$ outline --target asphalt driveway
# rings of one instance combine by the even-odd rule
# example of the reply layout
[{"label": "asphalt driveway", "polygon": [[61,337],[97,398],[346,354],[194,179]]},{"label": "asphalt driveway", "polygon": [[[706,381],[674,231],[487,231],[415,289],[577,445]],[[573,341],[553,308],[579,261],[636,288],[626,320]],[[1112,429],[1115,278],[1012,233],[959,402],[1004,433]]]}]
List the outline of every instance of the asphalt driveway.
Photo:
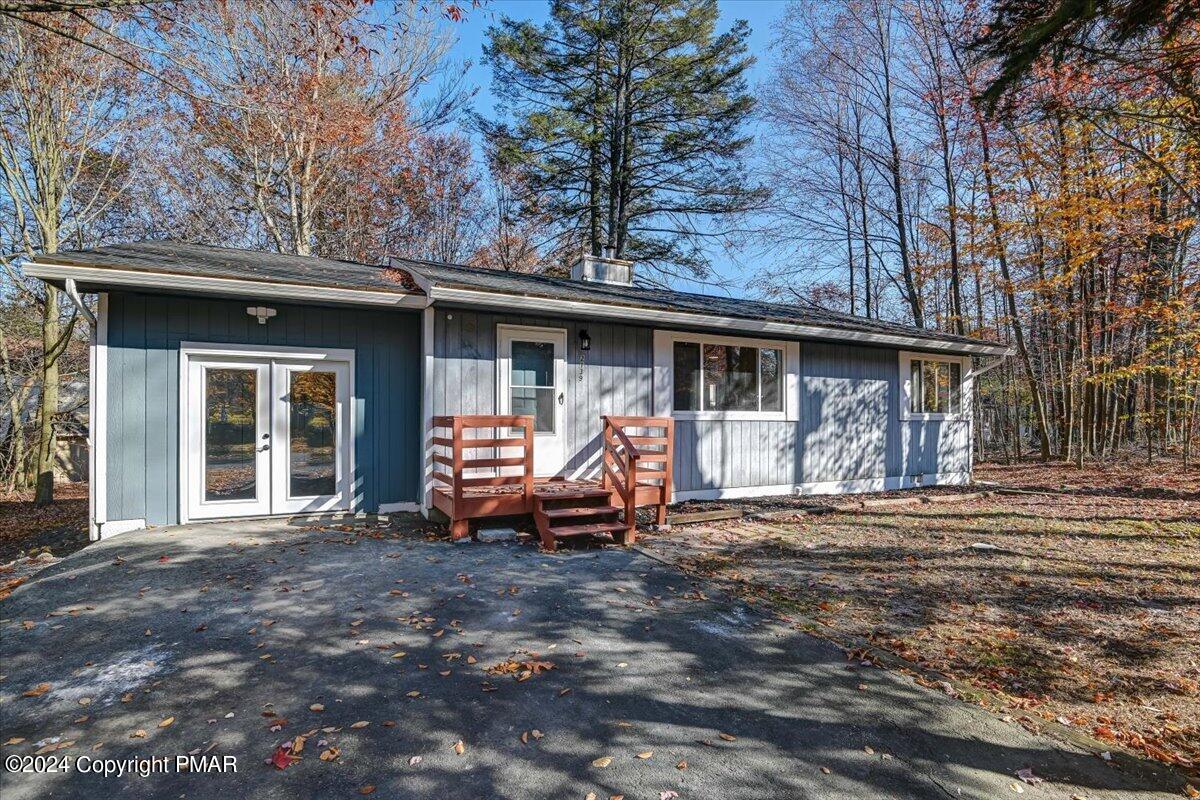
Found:
[{"label": "asphalt driveway", "polygon": [[[180,755],[237,756],[237,773],[175,772],[103,777],[80,772],[0,773],[4,800],[40,797],[244,797],[581,798],[826,798],[994,798],[1021,795],[1042,798],[1173,797],[1151,789],[1177,788],[1173,779],[1149,764],[1113,762],[1072,750],[889,672],[851,663],[833,646],[775,623],[635,551],[616,549],[540,553],[530,546],[426,541],[419,533],[306,528],[262,522],[188,527],[123,535],[72,554],[0,602],[0,742],[0,754],[123,760]],[[308,734],[298,760],[281,770],[267,763],[280,743]]]}]

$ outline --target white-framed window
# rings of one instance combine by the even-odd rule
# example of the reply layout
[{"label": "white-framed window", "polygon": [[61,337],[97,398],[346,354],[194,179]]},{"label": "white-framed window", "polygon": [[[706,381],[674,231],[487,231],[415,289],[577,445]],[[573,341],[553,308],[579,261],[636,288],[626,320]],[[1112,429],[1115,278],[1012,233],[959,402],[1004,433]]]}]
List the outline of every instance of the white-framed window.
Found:
[{"label": "white-framed window", "polygon": [[658,331],[656,335],[656,364],[660,412],[686,419],[788,419],[790,385],[794,391],[797,353],[794,343],[676,332]]},{"label": "white-framed window", "polygon": [[935,354],[902,352],[900,356],[900,383],[903,388],[901,400],[901,418],[906,419],[961,419],[967,415],[969,400],[969,380],[970,358]]}]

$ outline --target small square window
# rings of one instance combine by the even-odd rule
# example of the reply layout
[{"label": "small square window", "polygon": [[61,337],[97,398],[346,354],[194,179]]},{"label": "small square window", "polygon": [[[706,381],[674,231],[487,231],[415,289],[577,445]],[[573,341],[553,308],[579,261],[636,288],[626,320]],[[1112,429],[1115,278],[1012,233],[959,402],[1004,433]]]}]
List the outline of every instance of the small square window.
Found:
[{"label": "small square window", "polygon": [[909,412],[915,414],[928,414],[953,415],[962,413],[962,371],[961,362],[924,358],[910,360],[909,379]]}]

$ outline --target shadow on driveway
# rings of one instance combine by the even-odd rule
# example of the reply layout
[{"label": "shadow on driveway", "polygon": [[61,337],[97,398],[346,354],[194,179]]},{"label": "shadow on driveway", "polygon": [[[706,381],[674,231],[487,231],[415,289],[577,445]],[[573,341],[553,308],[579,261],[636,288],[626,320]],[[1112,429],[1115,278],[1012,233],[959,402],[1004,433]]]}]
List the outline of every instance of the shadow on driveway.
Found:
[{"label": "shadow on driveway", "polygon": [[[37,775],[0,773],[4,799],[98,797],[356,797],[369,784],[379,797],[597,797],[678,798],[901,798],[1014,796],[1018,770],[1029,768],[1046,783],[1021,787],[1034,798],[1170,797],[1171,777],[1139,763],[1126,770],[1063,747],[886,671],[852,665],[829,643],[787,629],[634,551],[612,549],[545,554],[520,545],[453,545],[397,530],[301,530],[274,522],[202,525],[123,535],[80,551],[47,570],[0,605],[0,739],[24,738],[2,754],[27,755],[55,740],[75,742],[55,755],[118,759],[202,753],[237,756],[237,774],[162,773],[105,778],[73,772]],[[554,668],[521,681],[484,670],[507,659],[553,661]],[[282,771],[264,763],[281,741],[313,731],[298,762]],[[39,697],[21,696],[42,682],[52,687]],[[332,746],[341,753],[326,763],[317,755]]]}]

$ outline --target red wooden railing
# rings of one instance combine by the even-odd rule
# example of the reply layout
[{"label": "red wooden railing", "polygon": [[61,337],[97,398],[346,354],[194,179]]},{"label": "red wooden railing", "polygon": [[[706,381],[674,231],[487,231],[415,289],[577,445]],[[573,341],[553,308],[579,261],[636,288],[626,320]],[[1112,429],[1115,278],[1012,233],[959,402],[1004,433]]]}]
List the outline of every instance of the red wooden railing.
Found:
[{"label": "red wooden railing", "polygon": [[[534,480],[533,453],[534,416],[459,415],[455,416],[434,416],[433,421],[433,479],[445,485],[445,492],[450,500],[451,533],[453,538],[467,536],[467,519],[477,515],[483,506],[496,505],[495,498],[482,497],[464,498],[464,489],[470,487],[495,487],[496,494],[511,498],[519,492],[520,499],[518,513],[528,513],[532,507]],[[521,456],[502,456],[495,454],[485,457],[466,457],[463,451],[485,449],[517,448],[524,448]],[[468,470],[489,468],[496,472],[490,476],[468,476],[463,474]],[[509,435],[505,429],[521,429],[519,436]],[[472,429],[476,435],[469,437],[463,434]]]},{"label": "red wooden railing", "polygon": [[673,418],[614,416],[605,415],[602,419],[604,425],[601,482],[602,487],[614,490],[623,502],[625,510],[624,522],[631,534],[636,524],[635,510],[637,506],[652,503],[657,505],[657,523],[662,526],[666,520],[666,507],[671,499],[673,484]]}]

